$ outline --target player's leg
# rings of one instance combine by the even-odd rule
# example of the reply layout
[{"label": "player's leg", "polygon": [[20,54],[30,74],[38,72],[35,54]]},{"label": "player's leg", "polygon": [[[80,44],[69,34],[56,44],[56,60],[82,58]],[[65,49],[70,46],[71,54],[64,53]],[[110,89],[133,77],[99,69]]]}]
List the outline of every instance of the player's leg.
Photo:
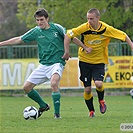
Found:
[{"label": "player's leg", "polygon": [[100,81],[95,81],[97,94],[98,94],[98,98],[100,106],[100,111],[103,115],[106,111],[106,107],[107,109],[106,104],[104,98],[104,89],[103,85],[97,87],[97,83],[98,85]]},{"label": "player's leg", "polygon": [[94,113],[95,111],[93,103],[93,96],[91,90],[91,86],[87,87],[85,87],[84,92],[84,97],[87,108],[88,107],[90,114],[89,115],[90,117],[94,117],[95,114]]},{"label": "player's leg", "polygon": [[84,91],[84,99],[87,107],[90,113],[90,117],[94,117],[94,111],[95,113],[93,102],[93,96],[91,90],[91,78],[92,80],[91,71],[91,65],[87,63],[79,61],[79,65],[80,71],[81,74],[80,79],[83,83],[85,88]]},{"label": "player's leg", "polygon": [[57,118],[61,118],[60,115],[60,101],[61,95],[59,89],[59,83],[62,76],[62,73],[64,69],[64,66],[62,64],[58,63],[54,64],[48,67],[50,68],[48,68],[49,72],[47,74],[47,78],[50,79],[52,94],[53,103],[54,107],[54,117]]},{"label": "player's leg", "polygon": [[27,81],[24,85],[23,90],[24,88],[24,90],[27,94],[29,98],[30,98],[39,104],[40,108],[45,108],[47,105],[42,98],[38,92],[34,89],[33,89],[35,86],[36,85],[32,83]]},{"label": "player's leg", "polygon": [[104,89],[103,82],[101,81],[96,80],[95,82],[96,88],[96,89],[98,96],[99,101],[104,99]]},{"label": "player's leg", "polygon": [[92,73],[93,75],[93,77],[96,88],[97,93],[100,106],[100,111],[102,114],[106,112],[106,106],[104,98],[104,88],[103,84],[104,74],[105,73],[104,70],[104,64],[96,64],[98,65],[94,65],[96,66],[92,68],[94,68]]},{"label": "player's leg", "polygon": [[60,78],[59,74],[55,73],[56,74],[53,74],[50,81],[51,81],[52,96],[54,108],[54,117],[56,118],[60,118],[60,101],[61,95],[59,89],[59,84]]},{"label": "player's leg", "polygon": [[28,78],[23,87],[24,90],[27,94],[29,98],[30,98],[39,104],[40,108],[39,109],[39,117],[41,116],[42,112],[46,111],[50,109],[50,106],[44,101],[40,95],[34,88],[37,84],[42,84],[40,83],[44,82],[45,77],[43,76],[45,75],[44,72],[45,72],[42,67],[44,66],[40,65],[31,73],[31,74]]}]

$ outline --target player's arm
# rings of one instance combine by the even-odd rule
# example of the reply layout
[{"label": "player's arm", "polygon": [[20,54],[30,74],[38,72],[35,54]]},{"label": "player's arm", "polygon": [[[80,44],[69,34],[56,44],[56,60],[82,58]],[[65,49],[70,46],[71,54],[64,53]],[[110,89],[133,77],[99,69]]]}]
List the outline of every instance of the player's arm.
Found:
[{"label": "player's arm", "polygon": [[77,27],[78,28],[73,28],[72,30],[68,30],[67,33],[64,38],[64,46],[65,52],[62,58],[66,60],[68,60],[70,56],[69,51],[69,46],[72,38],[73,38],[73,42],[79,46],[86,50],[87,53],[90,53],[91,48],[89,48],[82,43],[78,38],[74,38],[77,36],[82,34],[81,33],[85,30],[86,30],[86,27],[87,23],[83,24]]},{"label": "player's arm", "polygon": [[87,53],[91,53],[92,49],[91,47],[88,47],[84,44],[76,37],[75,36],[72,40],[76,45],[82,47],[86,52]]},{"label": "player's arm", "polygon": [[0,42],[0,46],[9,45],[18,44],[22,42],[23,42],[21,38],[22,37],[15,37],[13,38],[12,38],[8,40]]},{"label": "player's arm", "polygon": [[67,33],[64,38],[64,48],[65,52],[63,56],[62,57],[63,59],[68,60],[70,56],[69,50],[69,46],[71,41],[71,39],[72,38],[68,37]]},{"label": "player's arm", "polygon": [[130,46],[133,52],[133,43],[129,37],[127,36],[129,35],[126,35],[126,39],[125,40]]},{"label": "player's arm", "polygon": [[133,43],[130,39],[126,33],[111,26],[108,26],[106,31],[107,35],[108,36],[112,38],[121,39],[119,40],[125,41],[129,44],[133,52]]},{"label": "player's arm", "polygon": [[[64,40],[64,46],[65,52],[62,58],[66,60],[70,59],[68,58],[71,57],[69,51],[69,47],[71,40],[71,39],[66,33]],[[91,53],[92,49],[93,48],[90,48],[83,44],[78,38],[74,37],[73,39],[72,37],[72,41],[77,45],[83,48],[86,52],[87,53]]]}]

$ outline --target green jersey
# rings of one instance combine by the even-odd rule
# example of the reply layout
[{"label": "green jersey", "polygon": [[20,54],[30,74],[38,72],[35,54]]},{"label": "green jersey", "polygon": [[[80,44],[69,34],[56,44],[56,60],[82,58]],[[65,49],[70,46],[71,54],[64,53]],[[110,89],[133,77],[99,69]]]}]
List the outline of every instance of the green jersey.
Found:
[{"label": "green jersey", "polygon": [[41,29],[41,28],[37,26],[27,32],[23,35],[21,37],[22,40],[26,43],[33,41],[36,41],[38,44],[39,62],[40,64],[47,65],[51,65],[55,63],[60,63],[64,65],[65,65],[65,61],[62,57],[64,53],[64,36],[66,31],[65,28],[58,24],[54,23],[48,23],[50,24],[50,28],[48,29]]}]

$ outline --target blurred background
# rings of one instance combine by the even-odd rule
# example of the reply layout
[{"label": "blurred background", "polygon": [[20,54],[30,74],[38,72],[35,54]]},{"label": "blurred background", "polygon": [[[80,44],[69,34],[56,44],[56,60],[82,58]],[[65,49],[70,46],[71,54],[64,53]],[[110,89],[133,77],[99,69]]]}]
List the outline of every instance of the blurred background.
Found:
[{"label": "blurred background", "polygon": [[[89,9],[94,7],[99,9],[101,13],[101,20],[127,33],[133,41],[133,0],[78,0],[0,0],[0,41],[1,41],[14,37],[14,36],[18,36],[23,34],[31,28],[32,28],[37,25],[33,16],[34,12],[39,8],[45,8],[49,13],[50,21],[61,24],[63,26],[67,29],[69,29],[73,27],[75,27],[87,21],[86,17],[86,13]],[[36,44],[37,43],[33,42],[29,44],[36,46],[28,47],[16,47],[13,48],[9,47],[5,47],[4,49],[0,49],[1,53],[0,58],[32,58],[37,57]],[[129,47],[126,45],[116,45],[116,42],[119,43],[123,43],[113,39],[112,38],[111,42],[115,43],[115,45],[110,45],[109,55],[131,55],[131,51]],[[77,47],[72,46],[71,50],[72,56],[77,57]],[[27,50],[27,54],[23,55],[23,51],[24,51]],[[29,49],[32,50],[32,55],[30,52],[29,54]]]},{"label": "blurred background", "polygon": [[[101,20],[116,28],[121,30],[127,33],[129,37],[133,40],[133,0],[77,0],[0,0],[0,41],[6,40],[16,36],[20,36],[30,29],[37,25],[33,16],[35,11],[39,8],[44,8],[48,11],[51,22],[59,23],[67,29],[71,28],[76,27],[81,24],[87,22],[86,15],[87,11],[91,8],[98,8],[101,13]],[[3,78],[2,80],[3,75],[2,64],[6,64],[12,61],[6,59],[13,59],[11,64],[11,70],[12,70],[16,61],[23,62],[23,64],[29,64],[25,62],[25,60],[14,60],[14,59],[29,59],[33,58],[38,59],[38,52],[36,43],[33,42],[28,45],[26,44],[0,47],[0,58],[1,86],[3,86]],[[131,81],[128,83],[130,76],[133,76],[132,56],[131,50],[127,43],[119,41],[115,39],[112,39],[109,45],[109,57],[117,56],[117,58],[110,58],[109,62],[113,62],[114,68],[112,67],[111,63],[106,67],[106,71],[113,68],[112,72],[116,68],[114,64],[116,59],[121,56],[121,60],[124,60],[129,59],[130,64],[129,69],[131,69],[127,71],[127,77],[124,77],[121,81],[122,83],[126,81],[127,82],[125,86],[128,84],[132,85]],[[78,47],[72,43],[70,46],[71,57],[77,58],[78,51]],[[8,75],[6,80],[8,85],[3,87],[10,89],[11,88],[7,88],[12,84],[13,72],[10,72],[11,78],[8,83]],[[67,71],[70,71],[69,66],[70,64],[71,68],[73,68],[72,64],[76,65],[72,61],[67,67]],[[77,69],[75,73],[80,73]],[[120,88],[128,88],[123,86]],[[17,81],[19,79],[16,77]],[[123,55],[125,58],[123,59]],[[30,62],[28,60],[26,62]],[[107,76],[109,75],[107,72]],[[70,79],[66,79],[70,81]],[[77,59],[76,64],[77,66]],[[75,75],[78,76],[80,75]],[[114,74],[113,77],[114,79]],[[23,81],[24,83],[24,78]]]},{"label": "blurred background", "polygon": [[99,9],[101,13],[101,20],[115,27],[124,31],[128,34],[131,39],[133,39],[133,0],[81,0],[30,0],[0,0],[0,41],[11,38],[11,37],[20,35],[24,33],[30,28],[34,27],[36,25],[35,21],[33,17],[34,12],[39,8],[44,8],[49,12],[50,20],[50,21],[54,22],[59,23],[68,29],[74,27],[75,27],[87,21],[86,17],[86,13],[90,8],[94,7]]}]

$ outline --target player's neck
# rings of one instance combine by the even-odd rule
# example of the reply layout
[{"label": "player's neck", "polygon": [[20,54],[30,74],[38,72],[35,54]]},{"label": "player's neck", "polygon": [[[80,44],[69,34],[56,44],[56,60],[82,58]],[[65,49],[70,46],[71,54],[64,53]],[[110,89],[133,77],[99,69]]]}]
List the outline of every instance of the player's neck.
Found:
[{"label": "player's neck", "polygon": [[45,28],[45,29],[49,29],[50,27],[50,25],[48,23]]},{"label": "player's neck", "polygon": [[93,30],[97,30],[99,28],[100,24],[100,22],[99,22],[91,28],[95,29]]}]

